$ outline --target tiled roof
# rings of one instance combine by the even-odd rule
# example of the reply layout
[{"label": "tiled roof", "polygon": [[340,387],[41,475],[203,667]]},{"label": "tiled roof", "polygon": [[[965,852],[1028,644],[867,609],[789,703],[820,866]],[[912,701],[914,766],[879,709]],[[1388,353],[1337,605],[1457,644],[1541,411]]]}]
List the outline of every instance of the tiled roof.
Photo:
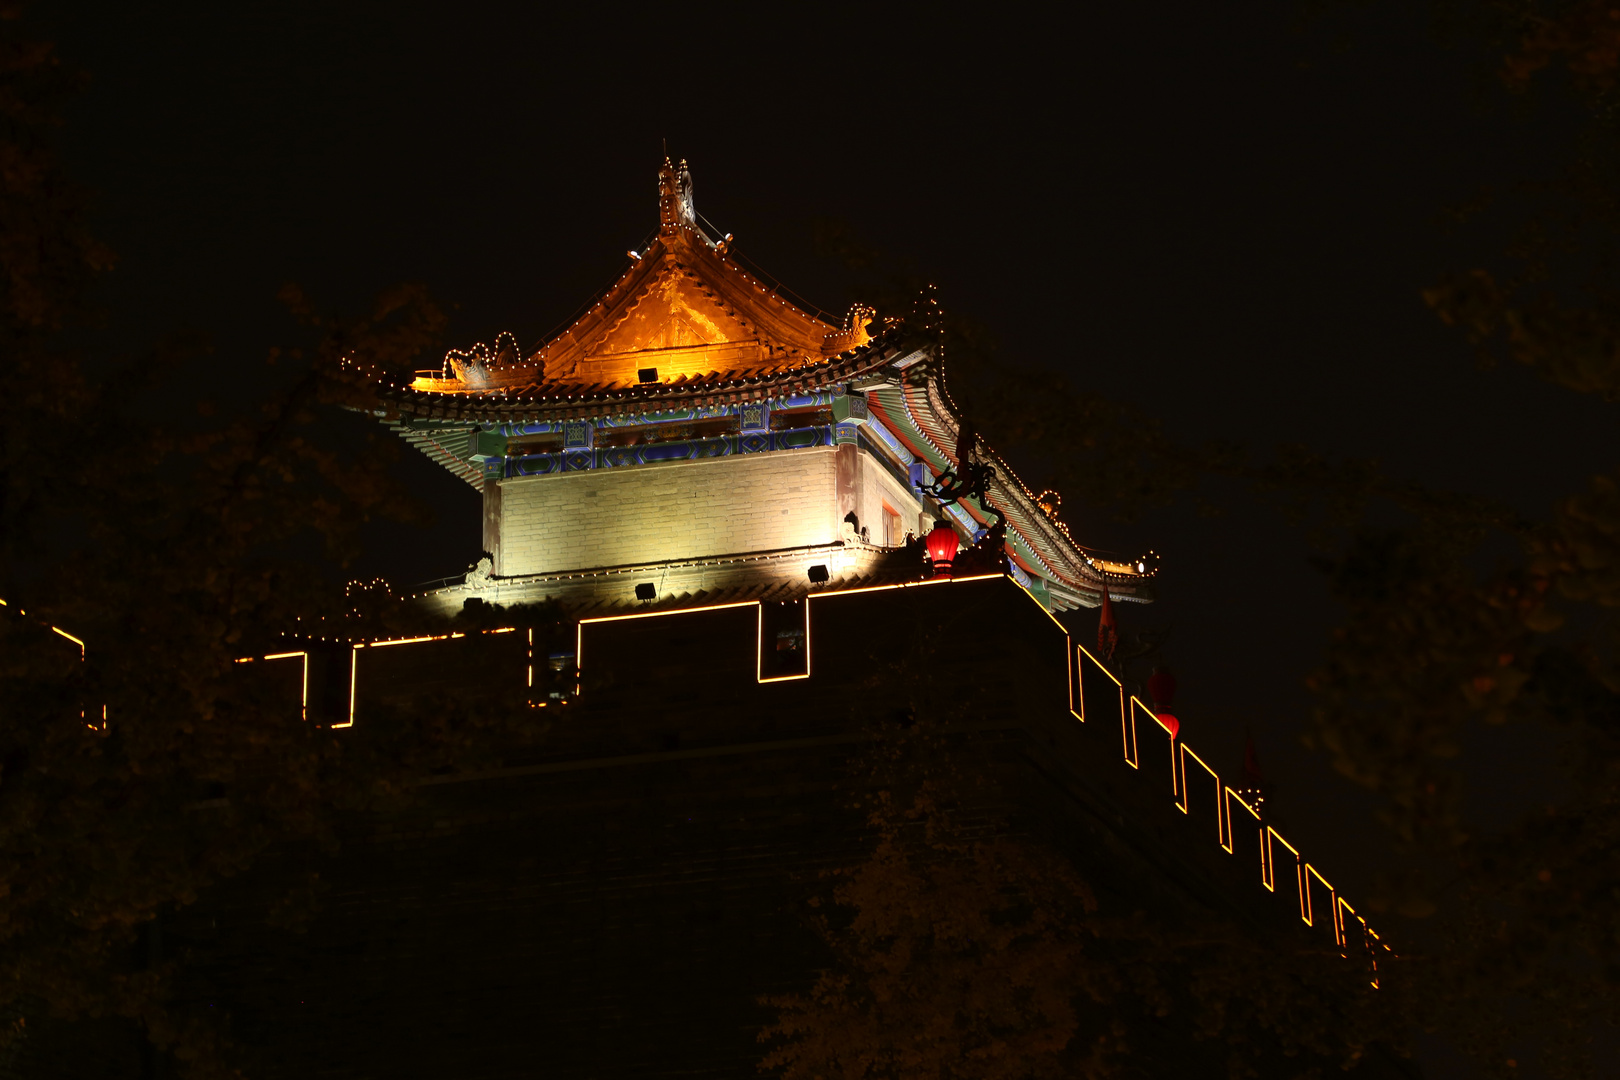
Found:
[{"label": "tiled roof", "polygon": [[698,225],[684,161],[678,170],[666,160],[660,175],[660,230],[646,252],[629,252],[630,264],[610,287],[567,326],[525,355],[510,334],[498,337],[494,346],[450,351],[440,369],[404,377],[350,358],[343,361],[341,377],[377,396],[383,416],[501,421],[567,418],[572,411],[620,408],[628,412],[728,403],[801,392],[858,375],[891,359],[881,347],[869,347],[871,309],[855,304],[841,327],[810,313],[744,267],[729,249],[730,238],[713,240]]},{"label": "tiled roof", "polygon": [[[476,424],[484,423],[549,421],[605,415],[628,415],[771,399],[806,393],[873,373],[902,358],[905,352],[886,335],[830,359],[765,373],[751,374],[734,370],[679,377],[668,382],[624,385],[604,382],[583,385],[555,382],[530,382],[477,392],[449,393],[391,385],[378,381],[369,389],[376,403],[371,407],[386,420],[417,418]],[[363,385],[363,379],[351,372],[350,381]]]},{"label": "tiled roof", "polygon": [[[989,502],[1007,518],[1011,553],[1027,571],[1069,586],[1091,602],[1099,601],[1103,586],[1121,600],[1148,600],[1151,591],[1144,587],[1149,574],[1106,570],[1068,534],[1066,527],[1049,517],[1035,501],[1035,497],[1000,456],[981,445],[994,466],[994,476],[988,486]],[[959,466],[955,451],[960,428],[959,413],[942,382],[936,364],[929,362],[911,366],[897,383],[878,388],[868,395],[875,413],[914,455],[928,462],[936,474]],[[988,526],[992,515],[971,500],[962,507],[975,521]],[[1030,556],[1040,565],[1028,565]]]}]

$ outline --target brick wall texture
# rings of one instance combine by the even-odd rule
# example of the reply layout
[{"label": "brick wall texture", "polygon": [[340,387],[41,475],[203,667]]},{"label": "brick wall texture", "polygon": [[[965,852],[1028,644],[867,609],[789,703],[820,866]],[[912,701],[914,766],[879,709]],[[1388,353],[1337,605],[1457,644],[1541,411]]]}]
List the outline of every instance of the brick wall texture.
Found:
[{"label": "brick wall texture", "polygon": [[842,538],[844,514],[854,511],[875,543],[884,543],[882,502],[899,510],[906,530],[917,531],[921,510],[919,502],[865,453],[851,445],[509,479],[500,483],[496,574],[511,576],[828,544]]}]

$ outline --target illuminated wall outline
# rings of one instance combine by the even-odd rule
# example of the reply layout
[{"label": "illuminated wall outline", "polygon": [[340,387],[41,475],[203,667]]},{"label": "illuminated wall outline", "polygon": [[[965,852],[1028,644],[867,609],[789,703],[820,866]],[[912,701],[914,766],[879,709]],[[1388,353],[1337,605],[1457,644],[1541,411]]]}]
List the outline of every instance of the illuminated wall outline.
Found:
[{"label": "illuminated wall outline", "polygon": [[[1301,922],[1315,929],[1325,920],[1337,946],[1347,957],[1352,950],[1366,953],[1374,975],[1372,986],[1378,987],[1377,966],[1382,954],[1394,954],[1372,927],[1301,852],[1252,808],[1211,765],[1174,734],[1139,698],[1125,693],[1123,685],[1084,646],[1074,643],[1068,632],[1026,588],[1018,587],[1064,636],[1068,671],[1068,705],[1070,714],[1078,723],[1109,722],[1117,715],[1120,723],[1122,759],[1129,768],[1142,770],[1144,753],[1158,745],[1169,750],[1170,777],[1167,793],[1177,809],[1191,818],[1197,805],[1215,810],[1215,841],[1227,854],[1236,854],[1238,835],[1251,828],[1258,843],[1260,885],[1273,894],[1293,889]],[[808,680],[813,673],[812,613],[818,601],[861,593],[962,584],[1008,576],[994,573],[950,579],[942,578],[808,594],[805,598],[805,672],[771,676],[764,675],[765,627],[763,601],[755,600],[591,617],[576,622],[575,672],[584,669],[584,626],[752,607],[756,609],[756,683]],[[362,650],[460,639],[468,635],[459,632],[350,644],[349,716],[334,729],[354,726],[359,664]],[[284,652],[258,658],[266,661],[299,658],[304,662],[304,709],[307,717],[308,652]],[[1149,730],[1164,735],[1165,744],[1143,741],[1136,722],[1143,714],[1154,721]],[[526,686],[534,686],[533,629],[528,630]],[[1105,689],[1088,702],[1085,690],[1088,671]],[[475,633],[498,634],[514,632],[518,628],[509,627]]]},{"label": "illuminated wall outline", "polygon": [[[1166,740],[1170,753],[1169,795],[1177,809],[1190,817],[1196,804],[1208,805],[1212,793],[1216,820],[1215,842],[1228,854],[1235,854],[1237,829],[1254,828],[1260,854],[1259,880],[1267,892],[1277,893],[1279,878],[1296,892],[1299,916],[1305,925],[1316,929],[1325,916],[1336,946],[1348,957],[1352,949],[1365,952],[1374,973],[1372,984],[1376,988],[1379,953],[1393,953],[1373,929],[1301,853],[1221,779],[1215,769],[1174,734],[1146,705],[1133,695],[1126,695],[1122,684],[1085,647],[1073,642],[1066,628],[1021,584],[1020,589],[1065,637],[1069,672],[1069,712],[1079,722],[1105,721],[1117,714],[1121,725],[1123,759],[1132,769],[1140,769],[1142,744],[1138,740],[1136,717],[1146,714]],[[761,683],[809,678],[813,670],[811,602],[856,593],[957,584],[1006,576],[999,573],[952,579],[937,579],[810,594],[806,597],[806,671],[802,674],[770,678],[762,676],[763,613],[756,641],[756,681]],[[582,619],[576,630],[576,664],[584,668],[584,625],[762,605],[758,600]],[[1113,687],[1088,709],[1084,691],[1087,664]],[[1235,804],[1239,824],[1232,823]],[[1188,759],[1193,765],[1189,782]]]},{"label": "illuminated wall outline", "polygon": [[250,663],[256,660],[267,662],[296,658],[302,660],[301,693],[301,719],[308,720],[309,664],[308,651],[289,651],[271,654],[256,658],[250,657],[238,659],[236,663]]},{"label": "illuminated wall outline", "polygon": [[[86,643],[78,637],[54,625],[42,622],[36,619],[37,624],[46,627],[49,631],[70,642],[78,647],[81,665],[87,661],[87,650]],[[89,713],[81,702],[81,719],[88,729],[104,733],[107,729],[107,704],[101,705],[101,721],[99,725],[88,719]],[[16,612],[19,617],[27,617],[26,610],[17,607]],[[0,607],[12,607],[4,599],[0,597]]]},{"label": "illuminated wall outline", "polygon": [[[1336,945],[1347,954],[1353,944],[1366,951],[1376,973],[1378,951],[1391,951],[1313,864],[1305,861],[1298,849],[1242,799],[1201,756],[1176,737],[1140,699],[1125,694],[1122,684],[1084,646],[1070,642],[1075,657],[1071,664],[1071,691],[1071,710],[1082,722],[1105,721],[1117,714],[1121,723],[1123,756],[1127,766],[1140,769],[1141,757],[1136,720],[1145,713],[1167,740],[1170,750],[1172,795],[1178,809],[1190,816],[1195,802],[1206,802],[1213,793],[1218,843],[1228,854],[1235,854],[1236,828],[1255,828],[1260,857],[1260,882],[1267,891],[1278,892],[1279,879],[1296,893],[1300,918],[1307,926],[1316,927],[1326,917]],[[1115,688],[1088,709],[1083,690],[1087,665]],[[1359,927],[1361,942],[1351,942],[1352,919]],[[1233,826],[1234,802],[1237,808],[1239,825]],[[1194,784],[1203,794],[1193,795]]]},{"label": "illuminated wall outline", "polygon": [[732,602],[703,606],[677,608],[580,619],[577,625],[575,661],[578,668],[583,671],[583,641],[585,625],[679,615],[738,608],[755,607],[758,611],[756,626],[756,683],[769,683],[810,679],[813,661],[813,651],[810,644],[812,631],[811,601],[864,593],[983,580],[1005,576],[1000,574],[986,574],[952,579],[941,578],[807,594],[802,601],[805,605],[805,672],[767,677],[763,674],[764,641],[764,602],[758,600]]},{"label": "illuminated wall outline", "polygon": [[[352,727],[355,721],[361,650],[460,639],[469,636],[462,631],[439,635],[425,635],[402,638],[353,643],[350,648],[349,693],[347,719],[343,722],[330,725],[335,729]],[[527,667],[527,684],[532,686],[533,678],[532,655],[532,629],[529,633],[529,663]],[[515,632],[519,628],[513,627],[473,632],[477,634],[495,635]]]}]

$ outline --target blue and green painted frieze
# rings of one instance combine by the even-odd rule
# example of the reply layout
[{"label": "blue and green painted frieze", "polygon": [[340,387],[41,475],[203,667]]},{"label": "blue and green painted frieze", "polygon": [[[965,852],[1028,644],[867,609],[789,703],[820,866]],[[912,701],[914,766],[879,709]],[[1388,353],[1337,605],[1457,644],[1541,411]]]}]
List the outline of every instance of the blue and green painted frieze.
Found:
[{"label": "blue and green painted frieze", "polygon": [[776,431],[751,431],[713,438],[643,443],[637,445],[587,449],[573,449],[508,458],[505,462],[504,477],[541,476],[585,470],[693,460],[785,450],[796,450],[836,445],[836,426],[816,426]]}]

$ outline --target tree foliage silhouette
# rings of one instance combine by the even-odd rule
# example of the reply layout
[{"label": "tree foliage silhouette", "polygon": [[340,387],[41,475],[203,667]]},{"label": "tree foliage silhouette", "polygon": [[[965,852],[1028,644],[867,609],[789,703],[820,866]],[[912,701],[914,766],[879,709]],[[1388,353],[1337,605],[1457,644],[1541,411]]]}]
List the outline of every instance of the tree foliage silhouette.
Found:
[{"label": "tree foliage silhouette", "polygon": [[[380,431],[358,439],[333,420],[336,389],[321,375],[342,355],[409,367],[436,348],[444,317],[419,287],[391,288],[360,318],[325,318],[294,288],[282,297],[303,326],[301,346],[272,352],[255,410],[223,416],[204,400],[194,422],[177,415],[198,365],[244,362],[213,357],[201,341],[176,337],[123,362],[66,351],[54,333],[81,317],[87,286],[114,261],[86,228],[86,199],[64,175],[49,136],[82,78],[65,70],[48,46],[30,39],[14,4],[0,15],[0,333],[11,379],[0,450],[0,862],[0,1009],[11,1024],[5,1053],[27,1055],[44,1018],[123,1017],[194,1077],[234,1075],[226,1021],[175,1004],[184,958],[156,947],[158,920],[280,844],[332,845],[342,813],[405,798],[414,780],[540,728],[511,723],[525,708],[424,708],[401,715],[390,736],[346,741],[319,723],[300,724],[284,696],[266,696],[236,659],[281,647],[276,632],[321,620],[338,627],[356,616],[340,585],[369,517],[417,518],[423,510],[387,470],[396,443]],[[422,615],[375,602],[366,622],[373,631],[422,626]]]}]

